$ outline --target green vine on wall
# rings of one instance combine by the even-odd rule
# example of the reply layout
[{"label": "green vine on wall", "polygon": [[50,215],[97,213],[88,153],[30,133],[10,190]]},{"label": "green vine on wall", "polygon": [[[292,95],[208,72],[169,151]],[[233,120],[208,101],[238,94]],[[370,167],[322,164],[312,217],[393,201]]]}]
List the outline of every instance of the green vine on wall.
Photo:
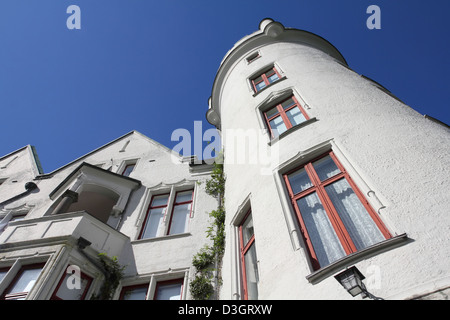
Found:
[{"label": "green vine on wall", "polygon": [[[211,179],[207,180],[205,189],[206,193],[218,199],[218,209],[210,212],[209,216],[213,218],[211,226],[207,230],[207,237],[212,240],[212,245],[203,247],[193,258],[192,264],[196,269],[196,275],[190,284],[190,291],[194,300],[207,300],[212,298],[215,291],[218,291],[218,285],[220,285],[220,268],[225,245],[225,212],[223,204],[223,196],[225,188],[225,178],[223,172],[223,164],[215,162],[213,170],[211,174]],[[214,271],[218,280],[215,288],[214,283]]]},{"label": "green vine on wall", "polygon": [[109,258],[105,253],[101,253],[97,255],[105,277],[103,284],[98,294],[91,297],[91,300],[111,300],[117,287],[118,287],[122,278],[125,267],[120,265],[116,256]]}]

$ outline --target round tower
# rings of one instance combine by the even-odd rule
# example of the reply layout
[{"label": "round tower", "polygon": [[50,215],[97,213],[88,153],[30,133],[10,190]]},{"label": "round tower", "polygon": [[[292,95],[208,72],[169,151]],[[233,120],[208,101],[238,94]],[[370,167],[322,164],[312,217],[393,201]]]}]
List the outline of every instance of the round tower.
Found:
[{"label": "round tower", "polygon": [[220,299],[352,299],[335,276],[355,266],[365,278],[366,291],[353,298],[406,299],[416,297],[434,297],[447,293],[450,282],[448,235],[450,230],[448,185],[450,178],[449,127],[424,117],[406,105],[377,83],[351,70],[338,50],[326,40],[309,32],[284,27],[281,23],[265,18],[256,32],[240,40],[224,57],[214,81],[207,118],[221,133],[224,153],[226,229],[226,247],[223,261]]}]

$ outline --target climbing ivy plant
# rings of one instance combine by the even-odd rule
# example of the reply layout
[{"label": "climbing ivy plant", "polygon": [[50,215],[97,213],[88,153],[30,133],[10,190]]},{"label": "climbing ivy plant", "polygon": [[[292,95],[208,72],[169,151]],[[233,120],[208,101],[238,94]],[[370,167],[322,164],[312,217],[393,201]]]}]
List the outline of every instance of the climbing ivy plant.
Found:
[{"label": "climbing ivy plant", "polygon": [[212,245],[203,247],[193,258],[192,264],[196,269],[196,275],[190,284],[190,292],[194,300],[206,300],[211,299],[214,293],[218,288],[214,288],[214,271],[217,272],[218,282],[218,286],[220,283],[220,269],[225,243],[225,230],[224,226],[225,220],[225,212],[223,204],[224,200],[223,196],[225,189],[225,179],[223,171],[223,164],[216,161],[210,179],[207,180],[205,189],[208,194],[218,199],[218,208],[210,212],[209,215],[212,219],[212,222],[206,233],[208,238],[212,239]]},{"label": "climbing ivy plant", "polygon": [[100,253],[98,256],[99,262],[105,276],[104,281],[99,293],[91,297],[91,300],[111,300],[116,289],[119,285],[122,278],[125,267],[120,265],[116,256],[110,258],[104,253]]}]

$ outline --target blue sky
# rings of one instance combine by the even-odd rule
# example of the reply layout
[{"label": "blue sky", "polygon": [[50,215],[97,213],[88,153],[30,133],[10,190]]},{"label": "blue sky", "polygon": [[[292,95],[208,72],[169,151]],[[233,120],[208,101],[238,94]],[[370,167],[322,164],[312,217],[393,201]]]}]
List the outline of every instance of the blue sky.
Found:
[{"label": "blue sky", "polygon": [[[136,130],[172,149],[178,142],[171,141],[171,133],[178,128],[193,130],[195,121],[202,121],[204,130],[211,128],[204,117],[215,74],[224,55],[241,38],[256,31],[261,20],[268,17],[281,22],[284,26],[310,31],[330,41],[343,55],[352,69],[380,83],[419,113],[430,115],[448,124],[450,120],[448,97],[450,91],[449,30],[450,0],[411,1],[361,0],[296,0],[260,1],[170,0],[159,1],[147,0],[1,0],[0,5],[0,122],[1,128],[0,157],[28,144],[35,145],[45,173],[50,172],[132,130]],[[373,4],[381,8],[381,30],[370,30],[366,27],[367,7]],[[72,4],[81,8],[81,30],[69,30],[65,22],[70,15],[65,11]]]}]

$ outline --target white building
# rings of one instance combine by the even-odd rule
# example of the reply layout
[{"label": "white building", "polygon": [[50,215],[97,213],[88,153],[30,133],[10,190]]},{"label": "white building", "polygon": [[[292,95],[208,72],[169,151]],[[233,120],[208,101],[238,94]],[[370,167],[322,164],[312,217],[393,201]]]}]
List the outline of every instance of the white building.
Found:
[{"label": "white building", "polygon": [[[259,30],[236,43],[223,59],[214,81],[207,120],[221,130],[224,153],[226,228],[227,239],[223,267],[222,299],[352,299],[333,276],[355,265],[366,278],[365,283],[370,295],[384,299],[447,298],[450,284],[450,217],[450,136],[449,127],[411,109],[378,84],[350,69],[339,51],[323,38],[305,31],[286,28],[279,23],[266,18],[261,22]],[[254,152],[242,153],[246,139]]]},{"label": "white building", "polygon": [[[133,131],[48,174],[42,174],[33,149],[28,146],[0,158],[0,294],[2,299],[89,299],[94,295],[98,296],[105,279],[98,254],[103,253],[110,257],[117,257],[119,265],[126,267],[118,288],[113,294],[113,300],[128,297],[154,299],[176,298],[191,299],[188,287],[189,280],[195,272],[191,266],[192,258],[207,242],[205,235],[209,222],[208,212],[217,207],[217,200],[205,193],[203,182],[210,176],[203,166],[190,167],[188,159],[183,159],[163,146],[137,132]],[[75,276],[79,276],[79,289],[70,290],[77,284]]]},{"label": "white building", "polygon": [[[304,31],[284,28],[280,23],[265,18],[256,32],[240,40],[224,57],[214,81],[207,118],[221,133],[223,140],[225,183],[226,239],[221,271],[220,299],[361,299],[361,295],[352,298],[334,277],[354,265],[366,278],[364,282],[371,296],[386,299],[443,299],[450,291],[448,189],[450,177],[449,127],[412,110],[378,84],[352,71],[338,50],[321,37]],[[205,182],[210,176],[211,166],[205,164],[191,165],[191,159],[174,155],[170,150],[137,132],[133,131],[50,173],[43,173],[33,147],[27,146],[0,158],[0,299],[88,299],[101,295],[104,284],[114,282],[101,264],[99,252],[115,258],[125,270],[111,299],[191,299],[190,282],[196,273],[191,258],[210,241],[205,233],[210,225],[209,212],[217,208],[217,200],[205,192]]]}]

